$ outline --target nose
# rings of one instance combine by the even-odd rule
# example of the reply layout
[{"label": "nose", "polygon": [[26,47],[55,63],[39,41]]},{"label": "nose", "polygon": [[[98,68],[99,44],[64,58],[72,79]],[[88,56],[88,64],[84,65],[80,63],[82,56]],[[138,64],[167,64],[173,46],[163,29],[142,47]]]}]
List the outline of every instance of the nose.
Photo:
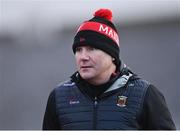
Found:
[{"label": "nose", "polygon": [[79,55],[80,59],[83,60],[89,60],[90,58],[89,54],[86,49],[82,49],[82,50]]},{"label": "nose", "polygon": [[80,55],[82,60],[89,60],[89,55],[87,51],[85,50],[81,52],[83,53]]}]

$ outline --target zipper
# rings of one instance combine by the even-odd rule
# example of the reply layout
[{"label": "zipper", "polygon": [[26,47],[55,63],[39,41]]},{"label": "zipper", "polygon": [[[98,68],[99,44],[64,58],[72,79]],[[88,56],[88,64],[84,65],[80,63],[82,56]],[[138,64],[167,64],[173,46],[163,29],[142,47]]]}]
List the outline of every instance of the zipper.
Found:
[{"label": "zipper", "polygon": [[97,103],[98,105],[97,97],[94,97],[94,107],[93,120],[93,129],[96,129],[97,123]]}]

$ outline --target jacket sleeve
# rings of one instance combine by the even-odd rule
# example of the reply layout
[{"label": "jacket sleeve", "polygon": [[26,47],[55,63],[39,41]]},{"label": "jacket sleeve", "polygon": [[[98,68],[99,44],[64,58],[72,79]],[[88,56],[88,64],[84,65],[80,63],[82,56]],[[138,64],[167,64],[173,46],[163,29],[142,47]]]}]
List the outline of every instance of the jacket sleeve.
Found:
[{"label": "jacket sleeve", "polygon": [[55,96],[55,91],[53,90],[50,94],[48,100],[44,116],[43,123],[43,127],[42,125],[43,130],[55,130],[60,129],[58,122],[57,115],[56,116],[56,111]]},{"label": "jacket sleeve", "polygon": [[165,99],[163,95],[157,88],[152,85],[150,85],[147,90],[144,101],[143,118],[142,116],[143,129],[160,130],[175,130],[176,128],[169,110],[166,103]]}]

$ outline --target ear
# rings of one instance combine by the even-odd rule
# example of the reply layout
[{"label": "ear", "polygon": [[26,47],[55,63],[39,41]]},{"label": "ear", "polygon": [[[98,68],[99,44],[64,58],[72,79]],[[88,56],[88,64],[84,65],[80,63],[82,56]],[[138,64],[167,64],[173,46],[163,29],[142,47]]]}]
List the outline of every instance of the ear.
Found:
[{"label": "ear", "polygon": [[112,58],[113,63],[115,60],[115,58]]}]

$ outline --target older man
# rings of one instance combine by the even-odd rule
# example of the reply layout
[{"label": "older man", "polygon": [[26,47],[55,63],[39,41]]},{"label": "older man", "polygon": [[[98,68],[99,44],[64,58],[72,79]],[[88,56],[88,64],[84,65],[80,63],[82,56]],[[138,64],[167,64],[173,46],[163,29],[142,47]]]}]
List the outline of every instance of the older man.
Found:
[{"label": "older man", "polygon": [[117,31],[112,21],[112,12],[108,9],[101,9],[96,11],[93,18],[81,24],[74,39],[73,48],[73,53],[74,51],[77,67],[77,71],[72,75],[68,81],[62,83],[52,91],[49,97],[43,123],[43,129],[67,129],[71,130],[78,129],[90,130],[95,129],[107,129],[111,130],[116,129],[126,129],[130,130],[145,129],[160,129],[164,130],[169,129],[176,129],[162,93],[159,92],[158,89],[148,82],[140,78],[131,71],[122,63],[119,57],[119,40]]}]

